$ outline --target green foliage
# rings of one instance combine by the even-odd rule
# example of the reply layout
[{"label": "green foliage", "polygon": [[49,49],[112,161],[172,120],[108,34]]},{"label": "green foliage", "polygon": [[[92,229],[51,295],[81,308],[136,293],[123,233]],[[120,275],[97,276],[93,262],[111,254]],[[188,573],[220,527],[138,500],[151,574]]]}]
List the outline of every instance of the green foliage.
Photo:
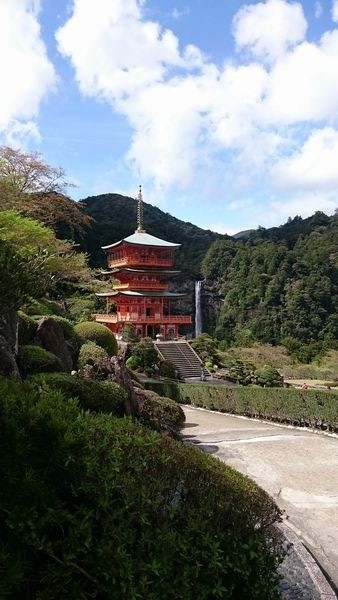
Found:
[{"label": "green foliage", "polygon": [[0,460],[0,480],[5,483],[0,490],[1,545],[3,558],[0,597],[81,600],[92,598],[136,600],[140,598],[177,600],[178,595],[186,600],[202,600],[248,598],[252,600],[276,600],[280,597],[276,590],[276,568],[279,558],[278,547],[265,538],[271,538],[271,525],[279,516],[279,511],[271,498],[249,479],[194,448],[161,436],[127,420],[79,412],[75,402],[65,401],[57,391],[39,392],[27,385],[16,385],[4,380],[0,384],[2,454]]},{"label": "green foliage", "polygon": [[177,433],[183,427],[185,419],[185,415],[179,404],[170,398],[162,397],[155,393],[150,391],[143,393],[147,394],[140,408],[138,418],[141,423],[157,431],[167,431],[171,433]]},{"label": "green foliage", "polygon": [[163,360],[160,364],[160,375],[163,377],[170,378],[174,379],[177,378],[177,370],[174,364],[169,360]]},{"label": "green foliage", "polygon": [[78,361],[78,366],[81,370],[87,364],[93,365],[98,367],[105,361],[110,358],[108,354],[101,346],[99,346],[94,342],[89,341],[82,345],[80,349]]},{"label": "green foliage", "polygon": [[81,407],[92,412],[99,412],[110,413],[116,416],[120,417],[124,415],[124,405],[126,397],[126,393],[117,383],[109,381],[99,381],[90,379],[86,379],[62,373],[50,373],[43,375],[35,375],[32,380],[47,389],[50,388],[61,391],[67,399],[73,398],[77,398]]},{"label": "green foliage", "polygon": [[210,360],[212,363],[217,362],[217,343],[209,334],[202,333],[195,338],[191,343],[191,346],[203,361]]},{"label": "green foliage", "polygon": [[229,372],[229,379],[242,385],[248,385],[252,382],[254,370],[254,366],[247,362],[243,361],[239,359],[234,359],[231,363],[228,370]]},{"label": "green foliage", "polygon": [[327,348],[336,348],[338,337],[338,265],[336,248],[338,233],[338,220],[317,212],[313,217],[303,221],[299,217],[279,228],[257,231],[246,241],[217,240],[210,248],[206,254],[202,267],[203,275],[209,279],[214,299],[223,298],[215,327],[216,337],[228,344],[250,346],[257,342],[279,344],[283,338],[293,338],[300,344],[293,358],[306,363]]},{"label": "green foliage", "polygon": [[24,304],[22,308],[24,312],[28,315],[33,316],[61,316],[64,314],[64,310],[61,305],[57,301],[44,298],[37,299],[29,298],[29,301]]},{"label": "green foliage", "polygon": [[338,431],[338,404],[335,392],[323,391],[287,389],[285,388],[235,387],[212,385],[184,384],[153,382],[145,382],[146,388],[167,396],[181,403],[232,414],[237,414],[301,426],[306,426],[333,431]]},{"label": "green foliage", "polygon": [[128,358],[127,365],[130,369],[132,364],[143,371],[147,370],[147,369],[151,370],[155,364],[159,363],[159,356],[153,342],[151,338],[144,337],[132,348],[132,355],[130,358],[135,359],[131,362]]},{"label": "green foliage", "polygon": [[38,373],[42,373],[62,371],[64,370],[60,359],[50,352],[39,346],[35,345],[25,345],[20,348],[17,357],[17,361],[21,374],[24,376],[32,375]]},{"label": "green foliage", "polygon": [[30,317],[22,311],[18,311],[18,340],[19,346],[27,345],[33,341],[35,332],[37,328],[36,322]]},{"label": "green foliage", "polygon": [[93,313],[98,312],[98,302],[96,298],[93,293],[88,294],[83,290],[80,292],[78,292],[67,297],[67,315],[73,322],[77,323],[90,320]]},{"label": "green foliage", "polygon": [[254,373],[254,377],[255,383],[264,387],[283,387],[283,378],[276,368],[266,365],[257,369],[256,369]]},{"label": "green foliage", "polygon": [[140,368],[140,363],[137,357],[133,356],[132,356],[128,358],[126,362],[126,367],[129,369],[127,370],[136,371]]},{"label": "green foliage", "polygon": [[28,263],[26,259],[17,252],[9,242],[5,241],[0,238],[0,270],[1,274],[0,287],[0,311],[3,312],[10,310],[17,310],[28,297],[35,293],[41,293],[44,285],[44,278],[40,271],[39,259],[33,259]]},{"label": "green foliage", "polygon": [[124,325],[122,332],[122,340],[125,342],[131,343],[135,343],[139,341],[139,337],[138,337],[132,324],[128,323]]},{"label": "green foliage", "polygon": [[117,355],[117,343],[115,337],[111,331],[105,326],[99,323],[89,321],[85,321],[75,325],[74,329],[77,335],[79,336],[83,343],[90,341],[94,342],[98,345],[102,347],[107,352],[109,356]]}]

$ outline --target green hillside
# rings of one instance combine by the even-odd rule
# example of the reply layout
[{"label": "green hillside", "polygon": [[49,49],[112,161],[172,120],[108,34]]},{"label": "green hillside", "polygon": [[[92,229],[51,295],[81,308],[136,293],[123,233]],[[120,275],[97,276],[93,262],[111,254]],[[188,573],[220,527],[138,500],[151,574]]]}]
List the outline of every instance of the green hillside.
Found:
[{"label": "green hillside", "polygon": [[[99,196],[89,197],[81,201],[81,205],[88,216],[92,217],[94,221],[82,243],[83,248],[90,256],[92,267],[105,266],[105,256],[101,248],[133,233],[136,227],[136,203],[135,199],[117,194],[104,194]],[[144,202],[144,228],[151,234],[166,240],[182,244],[182,248],[176,252],[176,265],[184,274],[187,278],[194,279],[200,277],[201,263],[211,243],[218,239],[227,239],[228,237],[208,230],[204,230],[192,224],[180,220],[154,206]]]},{"label": "green hillside", "polygon": [[219,240],[212,244],[203,263],[202,271],[209,283],[209,299],[219,298],[215,329],[218,338],[244,345],[256,341],[276,344],[284,340],[290,351],[297,351],[297,344],[310,346],[310,355],[301,359],[311,359],[311,344],[316,355],[316,344],[323,344],[327,347],[337,347],[338,336],[338,215],[330,217],[320,212],[307,219],[295,218],[281,227],[268,230],[258,229],[247,241]]}]

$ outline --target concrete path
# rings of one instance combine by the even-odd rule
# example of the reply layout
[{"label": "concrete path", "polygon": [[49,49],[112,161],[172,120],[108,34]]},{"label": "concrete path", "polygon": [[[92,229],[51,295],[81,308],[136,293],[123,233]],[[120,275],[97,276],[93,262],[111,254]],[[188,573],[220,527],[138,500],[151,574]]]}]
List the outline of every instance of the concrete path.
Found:
[{"label": "concrete path", "polygon": [[262,422],[235,416],[230,416],[185,406],[186,424],[183,433],[187,440],[197,444],[202,448],[254,480],[273,497],[284,513],[288,523],[298,534],[338,587],[338,436],[332,437],[320,433]]}]

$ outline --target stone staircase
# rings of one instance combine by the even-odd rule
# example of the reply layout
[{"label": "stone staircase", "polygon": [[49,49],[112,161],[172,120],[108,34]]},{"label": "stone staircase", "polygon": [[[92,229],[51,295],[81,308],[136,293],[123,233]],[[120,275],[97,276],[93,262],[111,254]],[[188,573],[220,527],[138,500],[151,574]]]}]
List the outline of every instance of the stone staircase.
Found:
[{"label": "stone staircase", "polygon": [[210,373],[203,364],[199,357],[190,345],[186,341],[174,342],[173,341],[167,342],[162,341],[154,343],[158,352],[162,359],[167,360],[172,362],[177,370],[180,378],[182,379],[193,378],[200,378],[203,372],[203,376],[210,376]]}]

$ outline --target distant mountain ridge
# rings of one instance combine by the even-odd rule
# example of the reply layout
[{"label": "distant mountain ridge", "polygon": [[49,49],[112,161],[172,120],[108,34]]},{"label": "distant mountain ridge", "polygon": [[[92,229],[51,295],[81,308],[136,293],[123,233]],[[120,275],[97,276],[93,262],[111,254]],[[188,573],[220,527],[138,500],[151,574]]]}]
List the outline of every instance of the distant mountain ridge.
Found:
[{"label": "distant mountain ridge", "polygon": [[[128,236],[136,230],[136,201],[132,198],[117,194],[104,194],[85,198],[79,202],[86,214],[94,219],[92,224],[81,244],[82,248],[89,254],[92,266],[96,267],[105,266],[105,256],[100,246],[107,245]],[[147,232],[157,237],[170,241],[181,244],[181,248],[176,253],[176,265],[187,277],[195,279],[201,276],[201,263],[211,243],[219,239],[230,239],[229,236],[202,229],[195,225],[180,220],[154,206],[143,202],[143,223]]]}]

